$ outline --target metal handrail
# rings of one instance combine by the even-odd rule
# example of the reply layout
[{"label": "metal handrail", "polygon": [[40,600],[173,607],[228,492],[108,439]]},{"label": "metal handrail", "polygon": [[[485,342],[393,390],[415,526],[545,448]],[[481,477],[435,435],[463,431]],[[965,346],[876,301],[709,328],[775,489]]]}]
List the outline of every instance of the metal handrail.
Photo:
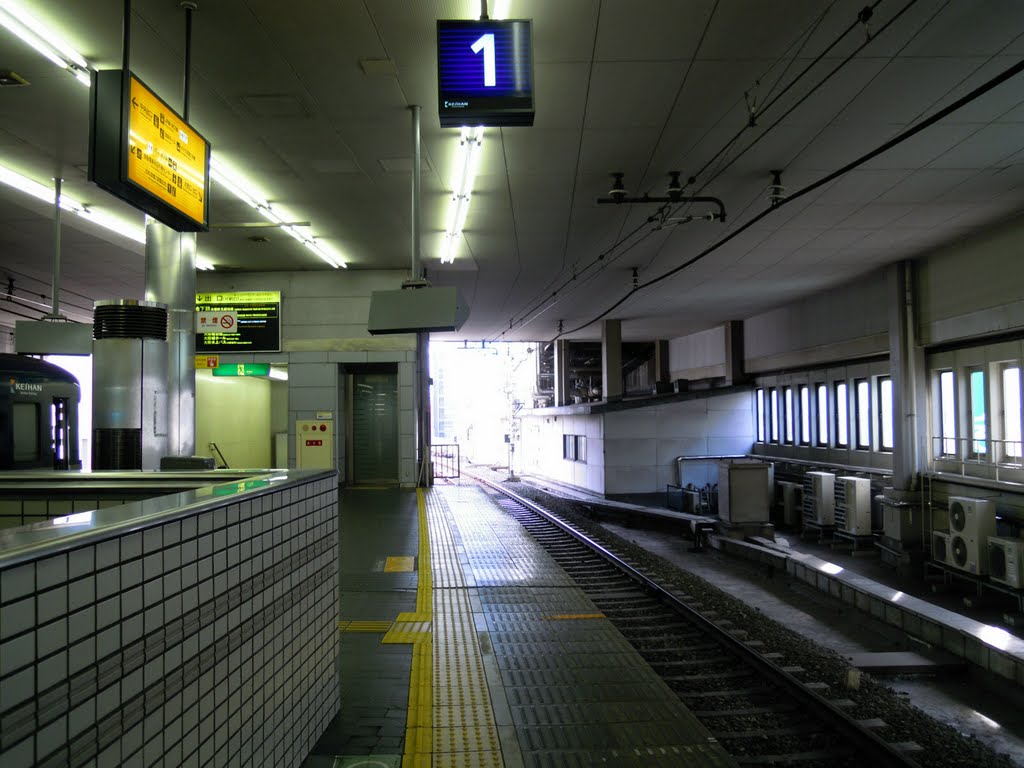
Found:
[{"label": "metal handrail", "polygon": [[959,474],[964,477],[971,477],[967,472],[967,466],[989,468],[995,471],[995,480],[1000,481],[999,473],[1001,469],[1012,469],[1019,470],[1024,468],[1024,445],[1021,440],[1008,440],[988,438],[932,436],[932,471],[938,471],[936,466],[938,462],[955,463],[959,464]]},{"label": "metal handrail", "polygon": [[220,459],[222,466],[218,469],[225,469],[230,468],[224,456],[220,450],[216,443],[211,441],[209,445],[210,450],[214,451]]}]

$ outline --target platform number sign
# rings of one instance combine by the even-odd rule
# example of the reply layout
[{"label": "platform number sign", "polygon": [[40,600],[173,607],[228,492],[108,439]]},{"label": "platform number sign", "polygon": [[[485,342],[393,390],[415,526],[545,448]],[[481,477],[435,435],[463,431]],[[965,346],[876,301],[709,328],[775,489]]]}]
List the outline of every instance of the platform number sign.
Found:
[{"label": "platform number sign", "polygon": [[438,38],[438,81],[440,126],[444,127],[475,126],[528,126],[534,123],[534,94],[532,43],[532,22],[527,20],[493,21],[439,20],[437,24]]}]

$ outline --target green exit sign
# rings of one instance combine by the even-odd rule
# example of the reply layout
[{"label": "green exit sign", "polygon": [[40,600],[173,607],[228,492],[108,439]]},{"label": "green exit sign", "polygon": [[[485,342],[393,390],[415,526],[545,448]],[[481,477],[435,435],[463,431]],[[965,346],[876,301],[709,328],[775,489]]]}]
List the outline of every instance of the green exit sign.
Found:
[{"label": "green exit sign", "polygon": [[268,376],[270,371],[270,364],[264,363],[246,363],[244,364],[221,365],[213,369],[213,375],[218,376],[239,377],[244,376],[248,377],[253,376]]}]

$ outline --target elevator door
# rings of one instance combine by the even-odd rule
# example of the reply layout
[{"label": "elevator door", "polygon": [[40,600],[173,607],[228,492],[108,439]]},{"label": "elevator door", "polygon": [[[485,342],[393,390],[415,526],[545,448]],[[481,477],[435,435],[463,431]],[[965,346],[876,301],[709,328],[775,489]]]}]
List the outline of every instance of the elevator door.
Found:
[{"label": "elevator door", "polygon": [[371,373],[352,373],[352,462],[353,482],[360,485],[380,483],[398,483],[398,414],[399,410],[397,372],[375,372]]}]

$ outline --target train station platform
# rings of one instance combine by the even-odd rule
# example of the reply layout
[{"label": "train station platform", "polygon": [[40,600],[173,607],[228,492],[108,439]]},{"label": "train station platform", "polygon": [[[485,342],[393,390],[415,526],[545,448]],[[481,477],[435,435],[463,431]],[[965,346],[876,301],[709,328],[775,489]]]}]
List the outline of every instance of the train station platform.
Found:
[{"label": "train station platform", "polygon": [[715,740],[565,573],[485,489],[470,484],[435,487],[427,491],[345,489],[340,507],[340,648],[341,708],[305,763],[306,768],[357,766],[563,766],[607,764],[621,766],[723,766],[735,764]]}]

